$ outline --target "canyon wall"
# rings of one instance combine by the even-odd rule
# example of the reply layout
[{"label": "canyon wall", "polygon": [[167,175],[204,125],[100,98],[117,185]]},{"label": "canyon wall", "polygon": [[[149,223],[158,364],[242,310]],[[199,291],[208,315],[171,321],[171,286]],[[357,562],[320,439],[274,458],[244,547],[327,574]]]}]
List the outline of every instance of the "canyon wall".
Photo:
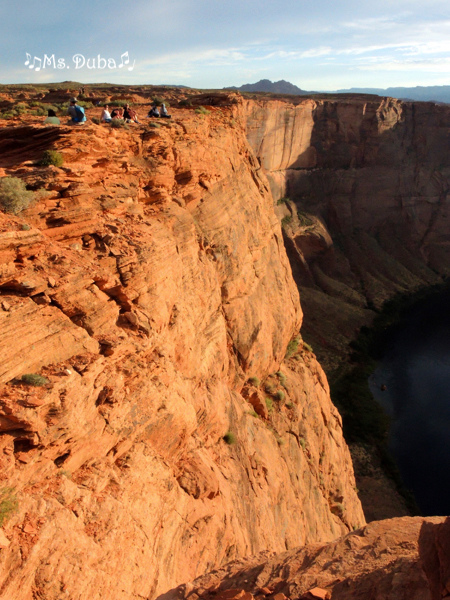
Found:
[{"label": "canyon wall", "polygon": [[[1,176],[19,176],[37,193],[35,202],[18,216],[0,213],[0,465],[0,492],[11,504],[0,535],[0,596],[17,600],[83,600],[151,598],[230,560],[265,550],[284,551],[306,543],[330,540],[364,524],[349,453],[342,436],[341,418],[330,401],[327,379],[314,356],[297,336],[302,315],[268,181],[241,127],[242,106],[231,105],[202,115],[179,108],[172,122],[126,130],[88,124],[82,128],[51,128],[23,123],[0,127]],[[48,147],[62,152],[64,167],[37,167],[35,162]],[[41,374],[43,386],[29,385],[20,378],[25,374]]]},{"label": "canyon wall", "polygon": [[248,139],[269,179],[275,201],[282,200],[277,207],[278,218],[283,219],[286,244],[294,275],[302,294],[302,305],[306,315],[303,329],[329,371],[337,367],[359,327],[372,321],[374,309],[395,294],[438,282],[450,272],[449,197],[450,181],[450,107],[426,103],[409,103],[393,99],[356,96],[351,99],[316,100],[306,99],[293,104],[288,101],[246,101],[242,108]]}]

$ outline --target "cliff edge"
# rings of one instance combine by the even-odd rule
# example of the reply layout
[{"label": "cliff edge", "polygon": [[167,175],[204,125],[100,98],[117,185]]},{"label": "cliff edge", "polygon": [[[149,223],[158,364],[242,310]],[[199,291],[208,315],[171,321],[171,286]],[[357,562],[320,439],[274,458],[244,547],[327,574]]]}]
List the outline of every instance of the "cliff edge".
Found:
[{"label": "cliff edge", "polygon": [[[0,129],[1,175],[21,178],[37,194],[35,202],[17,216],[0,212],[0,437],[1,492],[16,509],[5,515],[0,545],[0,595],[18,600],[71,598],[81,600],[152,598],[231,560],[266,550],[281,552],[308,543],[329,541],[364,524],[349,452],[342,435],[341,419],[330,400],[327,380],[318,362],[298,335],[302,313],[267,180],[246,137],[235,102],[198,114],[187,108],[174,110],[172,122],[119,129],[89,123],[83,127],[43,127],[23,118]],[[36,162],[49,147],[63,154],[64,166],[38,167]],[[24,374],[39,375],[46,380],[23,379]]]}]

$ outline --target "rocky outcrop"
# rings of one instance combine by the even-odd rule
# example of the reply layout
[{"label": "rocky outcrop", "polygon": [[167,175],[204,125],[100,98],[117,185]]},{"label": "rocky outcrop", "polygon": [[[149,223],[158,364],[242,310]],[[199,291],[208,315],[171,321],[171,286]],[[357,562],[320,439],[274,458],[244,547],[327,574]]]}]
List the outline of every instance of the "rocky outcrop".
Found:
[{"label": "rocky outcrop", "polygon": [[[364,524],[348,449],[343,439],[341,419],[330,400],[327,380],[311,349],[297,334],[303,317],[283,242],[283,236],[308,317],[303,329],[319,344],[327,344],[329,369],[362,323],[372,320],[372,309],[397,290],[437,281],[448,267],[447,213],[448,191],[447,108],[392,101],[246,101],[233,94],[211,94],[191,98],[192,108],[173,108],[173,120],[126,130],[88,124],[82,128],[45,128],[26,116],[0,129],[1,175],[20,176],[36,194],[36,202],[17,217],[0,213],[0,519],[0,595],[25,600],[154,598],[177,585],[217,569],[195,585],[177,590],[177,596],[237,598],[361,597],[435,598],[448,596],[447,525],[442,519],[405,519],[376,523],[354,532]],[[49,146],[63,154],[64,167],[39,167],[34,163]],[[136,103],[150,96],[149,90],[129,90]]]},{"label": "rocky outcrop", "polygon": [[[175,110],[172,122],[126,130],[88,124],[81,128],[59,127],[57,135],[38,125],[15,129],[15,144],[5,143],[1,164],[6,175],[20,176],[30,188],[47,192],[18,217],[0,214],[0,281],[1,489],[10,495],[0,559],[0,595],[18,600],[76,598],[80,600],[150,598],[235,558],[266,550],[281,551],[312,542],[330,540],[364,524],[349,453],[343,438],[340,417],[330,400],[327,381],[314,356],[297,336],[302,314],[266,179],[238,121],[235,103],[200,115],[188,109]],[[64,167],[37,167],[33,164],[49,141],[64,157]],[[25,373],[45,376],[41,386],[31,386],[20,378]],[[0,130],[0,143],[11,138],[12,126]]]},{"label": "rocky outcrop", "polygon": [[415,517],[375,522],[329,544],[316,544],[279,555],[264,554],[249,560],[236,561],[191,583],[165,594],[161,599],[248,600],[256,599],[284,600],[288,598],[306,600],[322,599],[341,600],[363,599],[372,600],[391,598],[398,600],[437,600],[450,597],[449,575],[450,557],[448,549],[450,519],[438,517],[424,519]]}]

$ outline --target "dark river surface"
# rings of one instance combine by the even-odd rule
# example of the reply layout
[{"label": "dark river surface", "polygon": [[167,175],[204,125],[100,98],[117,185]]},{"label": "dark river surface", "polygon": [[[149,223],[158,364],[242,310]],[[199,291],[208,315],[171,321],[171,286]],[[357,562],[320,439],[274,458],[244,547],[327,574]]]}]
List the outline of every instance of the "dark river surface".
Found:
[{"label": "dark river surface", "polygon": [[[409,312],[403,325],[393,335],[383,358],[369,381],[372,393],[392,419],[389,445],[406,485],[413,493],[423,515],[450,515],[450,291],[424,301]],[[387,390],[380,391],[384,384]]]}]

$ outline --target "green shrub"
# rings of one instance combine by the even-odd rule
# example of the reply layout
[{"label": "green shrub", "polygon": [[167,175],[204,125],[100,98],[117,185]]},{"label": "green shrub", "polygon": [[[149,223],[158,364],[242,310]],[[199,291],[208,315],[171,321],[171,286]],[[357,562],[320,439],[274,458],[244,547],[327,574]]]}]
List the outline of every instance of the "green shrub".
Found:
[{"label": "green shrub", "polygon": [[195,108],[195,113],[199,114],[204,115],[210,114],[210,111],[205,108],[206,107],[201,106],[196,109]]},{"label": "green shrub", "polygon": [[303,348],[309,352],[313,353],[313,348],[307,343],[303,341]]},{"label": "green shrub", "polygon": [[256,387],[259,387],[260,383],[260,379],[257,377],[253,376],[248,379],[248,383]]},{"label": "green shrub", "polygon": [[47,114],[48,110],[53,110],[54,112],[58,112],[58,110],[64,110],[64,108],[67,112],[67,105],[65,104],[53,104],[43,103],[38,101],[34,101],[30,103],[30,107],[38,109],[44,111],[40,114]]},{"label": "green shrub", "polygon": [[305,227],[309,227],[313,225],[314,225],[314,221],[304,212],[302,211],[298,211],[297,214],[298,219],[301,226]]},{"label": "green shrub", "polygon": [[267,397],[265,399],[266,406],[269,412],[272,412],[273,408],[273,402],[271,398]]},{"label": "green shrub", "polygon": [[65,115],[67,115],[68,109],[68,103],[57,103],[59,104],[55,105],[56,109],[55,112],[57,112],[59,111]]},{"label": "green shrub", "polygon": [[18,502],[13,488],[5,487],[0,489],[0,527],[2,527],[5,522],[13,513],[17,511],[18,506]]},{"label": "green shrub", "polygon": [[287,379],[286,375],[282,372],[281,371],[277,371],[276,374],[278,376],[280,383],[282,386],[282,387],[286,389]]},{"label": "green shrub", "polygon": [[228,445],[232,445],[236,443],[236,438],[235,434],[230,431],[228,431],[223,437],[223,439]]},{"label": "green shrub", "polygon": [[152,122],[147,126],[155,128],[159,128],[162,126],[158,123]]},{"label": "green shrub", "polygon": [[72,479],[72,473],[68,470],[61,469],[57,472],[57,476],[60,477],[65,477],[68,479]]},{"label": "green shrub", "polygon": [[52,165],[57,167],[61,167],[63,165],[64,161],[63,157],[61,153],[53,150],[45,150],[41,159],[37,162],[41,166],[47,166]]},{"label": "green shrub", "polygon": [[284,228],[292,222],[292,216],[290,215],[286,215],[288,216],[283,217],[281,221],[281,224],[283,228]]},{"label": "green shrub", "polygon": [[279,390],[275,393],[274,398],[279,402],[283,402],[285,398],[285,393],[281,390]]},{"label": "green shrub", "polygon": [[338,515],[340,517],[342,517],[345,511],[344,505],[341,503],[334,503],[331,507],[331,512]]},{"label": "green shrub", "polygon": [[276,388],[275,384],[272,382],[267,382],[264,386],[265,393],[272,394],[275,392]]},{"label": "green shrub", "polygon": [[49,380],[45,377],[38,374],[30,373],[31,374],[26,374],[22,375],[21,380],[21,382],[26,384],[29,385],[37,387],[43,386],[49,383]]},{"label": "green shrub", "polygon": [[112,128],[120,128],[129,129],[128,125],[124,120],[113,118],[110,124]]},{"label": "green shrub", "polygon": [[299,345],[300,341],[300,337],[299,336],[295,336],[289,343],[286,350],[285,359],[288,359],[294,355],[298,350]]},{"label": "green shrub", "polygon": [[27,190],[24,182],[20,178],[12,177],[5,177],[0,180],[0,205],[4,211],[8,213],[17,214],[28,207],[33,199],[34,195],[33,192]]},{"label": "green shrub", "polygon": [[291,200],[287,197],[283,197],[283,198],[278,199],[277,204],[278,205],[286,204]]},{"label": "green shrub", "polygon": [[97,117],[92,117],[91,119],[93,123],[98,124],[102,123],[101,122],[99,118]]}]

